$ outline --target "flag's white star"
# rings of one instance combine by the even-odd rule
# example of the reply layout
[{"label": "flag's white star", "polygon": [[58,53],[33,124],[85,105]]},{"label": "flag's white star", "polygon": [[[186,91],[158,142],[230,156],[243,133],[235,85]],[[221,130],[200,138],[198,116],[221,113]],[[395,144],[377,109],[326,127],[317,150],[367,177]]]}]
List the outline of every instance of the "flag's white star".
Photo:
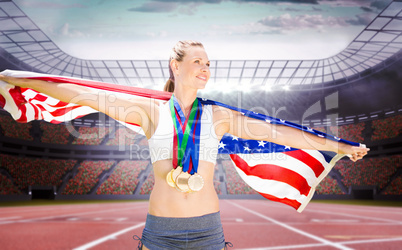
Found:
[{"label": "flag's white star", "polygon": [[339,140],[340,140],[340,138],[335,136],[334,135],[334,139]]},{"label": "flag's white star", "polygon": [[280,118],[280,122],[285,123],[285,120],[281,119]]},{"label": "flag's white star", "polygon": [[240,113],[243,115],[245,115],[245,113],[243,112]]},{"label": "flag's white star", "polygon": [[271,120],[266,119],[265,121],[268,123],[271,123]]},{"label": "flag's white star", "polygon": [[313,132],[313,129],[311,128],[307,128],[308,131]]},{"label": "flag's white star", "polygon": [[238,142],[238,137],[232,135],[232,140],[237,140]]},{"label": "flag's white star", "polygon": [[222,142],[219,143],[219,148],[225,148],[226,144],[225,144]]},{"label": "flag's white star", "polygon": [[249,151],[250,151],[252,150],[248,147],[246,146],[245,145],[244,150]]},{"label": "flag's white star", "polygon": [[266,147],[265,146],[266,142],[262,141],[258,141],[259,146],[258,144],[258,146]]},{"label": "flag's white star", "polygon": [[290,150],[292,148],[290,146],[286,146],[285,144],[285,151],[286,149]]},{"label": "flag's white star", "polygon": [[325,135],[318,134],[318,136],[323,138],[324,136]]},{"label": "flag's white star", "polygon": [[209,99],[203,98],[202,99],[203,101],[207,101]]}]

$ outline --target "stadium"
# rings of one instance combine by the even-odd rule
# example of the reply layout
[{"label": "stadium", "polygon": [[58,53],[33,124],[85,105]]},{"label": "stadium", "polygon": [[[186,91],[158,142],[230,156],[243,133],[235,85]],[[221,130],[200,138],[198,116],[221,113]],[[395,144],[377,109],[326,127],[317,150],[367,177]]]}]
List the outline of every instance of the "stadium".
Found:
[{"label": "stadium", "polygon": [[[331,57],[313,60],[212,60],[210,85],[215,86],[199,94],[213,100],[223,100],[227,104],[274,116],[352,141],[364,143],[371,151],[363,160],[355,163],[346,158],[341,159],[317,188],[313,201],[301,215],[282,205],[267,201],[242,181],[228,155],[220,154],[215,166],[214,187],[221,201],[222,219],[226,237],[233,242],[235,249],[397,249],[402,239],[402,212],[400,208],[402,199],[402,103],[401,99],[402,87],[402,1],[394,0],[389,3],[343,51]],[[7,249],[126,249],[136,247],[131,235],[141,235],[149,196],[154,184],[154,179],[146,137],[127,128],[106,115],[92,114],[65,123],[53,124],[42,121],[17,123],[7,111],[0,109],[0,198],[4,207],[0,209],[1,244]],[[168,60],[87,60],[72,56],[61,50],[14,1],[0,0],[0,72],[7,69],[79,78],[125,86],[132,86],[160,90],[169,76]],[[336,200],[340,203],[354,202],[359,205],[341,205],[322,203],[326,200]],[[361,207],[360,203],[374,203],[374,206]],[[36,200],[50,205],[34,206]],[[395,204],[400,207],[380,206],[384,204]],[[257,233],[264,230],[269,237]],[[18,203],[26,206],[14,207]]]}]

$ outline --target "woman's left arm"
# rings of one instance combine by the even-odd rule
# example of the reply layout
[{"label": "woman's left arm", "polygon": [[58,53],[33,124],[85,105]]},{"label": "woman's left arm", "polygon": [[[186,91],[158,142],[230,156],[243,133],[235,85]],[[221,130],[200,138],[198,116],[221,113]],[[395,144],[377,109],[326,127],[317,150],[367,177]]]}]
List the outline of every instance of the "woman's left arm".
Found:
[{"label": "woman's left arm", "polygon": [[353,146],[317,136],[308,132],[304,132],[298,129],[282,125],[271,124],[267,122],[245,116],[236,111],[220,107],[215,107],[214,111],[214,119],[216,122],[216,128],[219,134],[228,133],[241,138],[248,139],[268,141],[278,144],[301,149],[312,149],[326,151],[332,151],[341,154],[347,154],[352,161],[356,161],[363,158],[370,149],[366,148]]}]

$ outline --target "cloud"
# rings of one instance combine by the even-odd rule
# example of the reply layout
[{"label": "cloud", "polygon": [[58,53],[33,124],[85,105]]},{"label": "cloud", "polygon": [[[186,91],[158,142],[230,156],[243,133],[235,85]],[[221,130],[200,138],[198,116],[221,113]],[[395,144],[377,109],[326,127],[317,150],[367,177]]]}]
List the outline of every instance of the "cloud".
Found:
[{"label": "cloud", "polygon": [[140,12],[144,12],[161,13],[171,12],[176,9],[177,9],[178,6],[179,5],[173,2],[161,2],[151,1],[153,2],[148,2],[143,4],[142,6],[128,9],[128,11]]},{"label": "cloud", "polygon": [[292,16],[288,13],[278,16],[269,16],[262,19],[258,21],[260,23],[265,26],[277,29],[293,30],[300,29],[306,29],[310,28],[313,29],[318,28],[324,26],[345,26],[346,22],[342,18],[330,17],[325,18],[321,15],[306,15],[308,14],[302,15]]},{"label": "cloud", "polygon": [[381,10],[385,9],[386,5],[387,7],[390,2],[389,0],[387,1],[381,0],[377,0],[373,2],[370,5],[370,6],[379,10]]},{"label": "cloud", "polygon": [[368,12],[372,12],[373,10],[371,8],[364,6],[360,7],[360,9],[362,9],[364,11]]},{"label": "cloud", "polygon": [[288,13],[278,16],[269,16],[262,19],[257,22],[261,24],[272,30],[290,30],[313,29],[319,29],[331,27],[331,28],[338,27],[343,27],[353,25],[366,25],[372,20],[372,16],[363,14],[361,15],[357,15],[353,18],[337,17],[328,16],[330,17],[325,17],[321,15],[302,15],[292,16]]},{"label": "cloud", "polygon": [[[304,8],[291,7],[287,7],[283,9],[283,11],[290,12],[306,12],[306,9]],[[320,8],[315,6],[312,6],[311,10],[310,11],[317,12],[321,12],[324,10]],[[294,4],[293,6],[295,6]]]},{"label": "cloud", "polygon": [[173,12],[177,10],[179,14],[194,15],[197,9],[197,7],[205,3],[218,3],[222,1],[204,0],[202,1],[200,0],[156,0],[149,2],[145,3],[141,6],[133,8],[128,9],[128,11],[140,12],[153,13],[169,13]]},{"label": "cloud", "polygon": [[374,8],[375,11],[379,11],[384,9],[392,0],[319,0],[319,4],[324,4],[336,6],[351,7],[359,7]]},{"label": "cloud", "polygon": [[82,4],[77,3],[69,4],[60,3],[48,2],[42,1],[44,2],[36,2],[20,0],[21,1],[17,1],[18,5],[25,6],[23,7],[36,8],[60,9],[79,8],[87,8],[87,6]]},{"label": "cloud", "polygon": [[55,28],[53,26],[49,26],[48,29],[49,34],[50,34],[55,37],[62,38],[84,38],[89,37],[89,34],[86,34],[83,32],[73,29],[70,28],[70,24],[68,23],[64,23],[61,27]]},{"label": "cloud", "polygon": [[348,24],[355,25],[361,25],[366,26],[373,20],[373,16],[369,14],[365,13],[365,14],[356,15],[356,17],[352,19],[349,19],[345,20]]},{"label": "cloud", "polygon": [[261,3],[287,3],[304,4],[318,4],[318,0],[233,0],[231,1],[239,2],[243,2],[248,3],[252,2]]}]

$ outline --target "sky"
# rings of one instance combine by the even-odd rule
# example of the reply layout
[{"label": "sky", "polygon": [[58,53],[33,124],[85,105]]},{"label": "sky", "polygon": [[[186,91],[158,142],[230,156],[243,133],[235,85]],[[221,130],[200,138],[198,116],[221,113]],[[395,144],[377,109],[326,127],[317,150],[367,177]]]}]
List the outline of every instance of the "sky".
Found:
[{"label": "sky", "polygon": [[156,0],[152,1],[138,0],[115,0],[13,0],[62,50],[73,56],[83,59],[147,59],[168,60],[171,49],[177,41],[190,39],[202,42],[208,54],[210,60],[230,60],[311,59],[320,59],[332,56],[342,51],[367,25],[375,16],[391,2],[391,0]]}]

